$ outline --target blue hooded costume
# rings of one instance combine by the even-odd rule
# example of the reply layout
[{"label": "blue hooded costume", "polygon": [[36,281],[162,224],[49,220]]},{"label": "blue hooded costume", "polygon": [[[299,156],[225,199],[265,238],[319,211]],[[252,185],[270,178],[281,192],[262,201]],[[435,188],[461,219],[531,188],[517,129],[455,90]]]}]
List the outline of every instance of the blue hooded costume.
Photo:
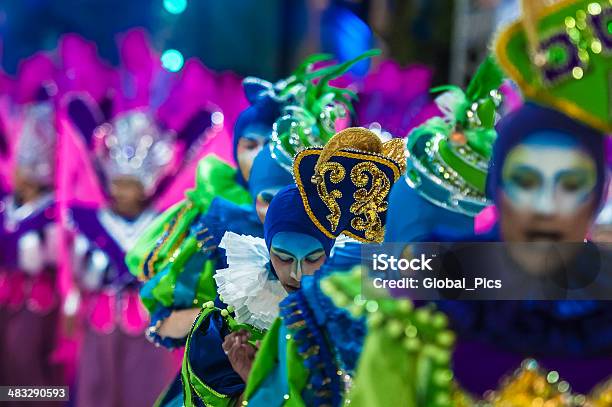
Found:
[{"label": "blue hooded costume", "polygon": [[[247,77],[243,82],[244,91],[247,99],[251,105],[240,114],[235,124],[233,136],[233,153],[235,162],[238,162],[237,152],[239,143],[242,138],[262,138],[265,143],[271,137],[273,124],[281,115],[282,110],[285,101],[275,97],[274,89],[272,84],[266,81],[252,77]],[[249,185],[243,177],[239,170],[235,180],[246,189]]]},{"label": "blue hooded costume", "polygon": [[[391,141],[386,156],[357,148],[352,145],[366,145],[374,149],[377,143],[382,147],[382,143],[374,133],[362,128],[350,128],[338,133],[323,149],[317,148],[303,150],[295,157],[293,167],[297,186],[286,187],[273,199],[264,227],[264,239],[269,250],[274,236],[279,232],[290,231],[312,236],[320,242],[328,256],[326,262],[314,275],[302,277],[300,289],[290,294],[280,304],[280,316],[269,330],[254,361],[244,398],[251,406],[283,406],[288,399],[291,405],[340,405],[344,389],[345,374],[339,375],[339,370],[349,374],[355,369],[365,333],[365,321],[336,306],[321,288],[321,280],[333,273],[349,271],[361,262],[361,245],[354,241],[332,247],[337,236],[342,233],[365,243],[380,242],[383,238],[377,233],[369,233],[385,227],[388,195],[391,187],[402,175],[400,159],[404,144]],[[376,214],[376,218],[366,222],[361,209],[364,191],[374,191],[375,197],[368,201],[368,215]],[[367,175],[359,180],[359,170],[368,166]],[[335,176],[325,173],[330,166],[336,169]],[[377,190],[374,185],[388,186]]]},{"label": "blue hooded costume", "polygon": [[[231,324],[221,311],[229,308],[219,298],[214,305],[219,312],[212,311],[208,313],[205,318],[199,317],[195,324],[193,329],[189,336],[185,354],[186,362],[183,368],[183,382],[187,376],[190,383],[198,382],[203,384],[214,392],[230,398],[240,395],[244,390],[244,384],[238,374],[234,371],[221,346],[226,335],[232,332]],[[270,204],[264,225],[263,234],[266,246],[269,250],[273,237],[280,232],[294,232],[306,234],[320,241],[326,252],[329,256],[334,240],[326,236],[314,226],[305,211],[299,191],[295,185],[290,185],[280,190]],[[185,386],[185,391],[192,391],[189,400],[197,405],[199,399],[206,400],[208,405],[211,400],[205,398],[215,393],[203,394],[202,388],[197,386]],[[269,264],[269,279],[274,280],[276,276]]]}]

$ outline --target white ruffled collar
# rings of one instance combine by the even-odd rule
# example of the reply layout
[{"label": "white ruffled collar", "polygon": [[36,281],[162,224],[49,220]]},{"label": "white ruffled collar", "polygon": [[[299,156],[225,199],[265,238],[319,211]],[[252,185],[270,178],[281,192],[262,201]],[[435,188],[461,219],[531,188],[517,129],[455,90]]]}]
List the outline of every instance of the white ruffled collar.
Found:
[{"label": "white ruffled collar", "polygon": [[248,324],[262,330],[268,330],[279,314],[279,304],[288,294],[278,280],[272,279],[268,267],[269,259],[269,252],[263,239],[231,232],[226,232],[218,246],[226,250],[228,268],[218,270],[214,277],[217,284],[218,292],[223,302],[233,307],[235,311],[235,320],[240,323]]},{"label": "white ruffled collar", "polygon": [[[240,323],[248,324],[262,330],[268,330],[279,314],[279,304],[288,294],[278,279],[271,279],[271,274],[269,270],[269,253],[264,239],[246,235],[241,235],[226,231],[218,247],[225,249],[228,267],[217,271],[214,277],[217,284],[217,290],[223,302],[233,307],[235,311],[235,320]],[[357,241],[341,235],[336,241],[332,251],[332,256],[337,248],[342,247],[348,243]]]}]

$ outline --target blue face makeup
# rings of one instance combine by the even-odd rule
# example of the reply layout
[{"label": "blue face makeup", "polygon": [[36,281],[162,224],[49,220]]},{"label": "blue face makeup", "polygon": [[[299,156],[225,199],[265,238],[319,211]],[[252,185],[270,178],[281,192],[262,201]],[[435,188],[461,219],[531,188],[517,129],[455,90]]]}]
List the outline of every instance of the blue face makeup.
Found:
[{"label": "blue face makeup", "polygon": [[301,260],[318,251],[324,252],[323,246],[318,240],[311,236],[305,234],[293,232],[280,232],[273,236],[271,246],[271,250],[274,250],[279,253],[286,254],[293,257],[294,259]]},{"label": "blue face makeup", "polygon": [[596,165],[593,159],[581,148],[574,138],[558,132],[540,132],[528,137],[520,144],[511,150],[507,157],[502,170],[503,184],[503,191],[515,207],[547,215],[559,214],[563,215],[577,210],[592,197],[597,179]]},{"label": "blue face makeup", "polygon": [[307,262],[314,262],[325,255],[324,249],[321,243],[313,237],[305,234],[293,232],[278,232],[272,239],[270,251],[281,261],[293,264],[290,276],[297,281],[301,280],[302,270],[302,263]]}]

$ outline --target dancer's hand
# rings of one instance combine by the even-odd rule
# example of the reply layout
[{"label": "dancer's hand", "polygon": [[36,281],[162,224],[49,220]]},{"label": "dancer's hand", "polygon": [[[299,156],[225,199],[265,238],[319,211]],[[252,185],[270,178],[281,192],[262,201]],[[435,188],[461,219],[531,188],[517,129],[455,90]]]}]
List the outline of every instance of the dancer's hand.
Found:
[{"label": "dancer's hand", "polygon": [[233,369],[237,372],[244,382],[246,383],[258,348],[255,347],[248,342],[251,333],[243,330],[227,335],[222,346],[224,351],[228,357]]}]

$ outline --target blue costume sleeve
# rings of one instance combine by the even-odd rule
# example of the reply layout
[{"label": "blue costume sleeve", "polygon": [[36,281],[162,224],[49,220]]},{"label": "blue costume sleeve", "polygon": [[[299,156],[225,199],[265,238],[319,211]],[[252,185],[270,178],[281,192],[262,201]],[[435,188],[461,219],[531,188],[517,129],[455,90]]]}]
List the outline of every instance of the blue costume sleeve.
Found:
[{"label": "blue costume sleeve", "polygon": [[215,198],[212,202],[207,213],[203,221],[213,238],[216,245],[220,242],[225,232],[230,231],[235,233],[259,237],[263,237],[263,226],[256,214],[253,207],[248,205],[238,205],[222,198]]},{"label": "blue costume sleeve", "polygon": [[189,361],[193,373],[201,381],[216,392],[227,395],[234,396],[241,394],[244,389],[244,383],[240,377],[233,369],[229,361],[222,348],[222,344],[225,337],[229,333],[229,329],[225,324],[224,318],[217,312],[213,312],[193,331],[190,340],[190,344],[185,356]]}]

